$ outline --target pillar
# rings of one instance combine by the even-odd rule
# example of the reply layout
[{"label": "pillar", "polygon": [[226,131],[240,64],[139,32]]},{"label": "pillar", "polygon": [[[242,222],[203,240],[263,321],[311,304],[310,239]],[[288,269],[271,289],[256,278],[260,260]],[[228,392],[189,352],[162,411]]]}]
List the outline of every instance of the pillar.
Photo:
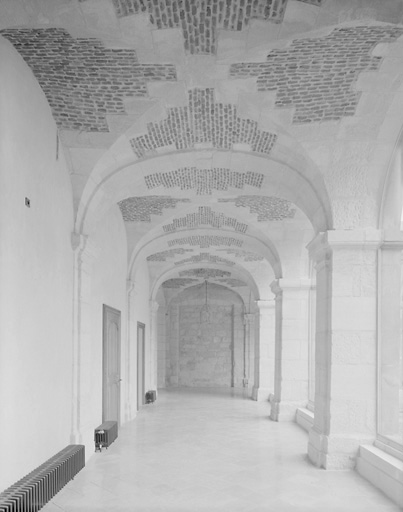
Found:
[{"label": "pillar", "polygon": [[274,394],[271,404],[271,419],[275,421],[294,421],[297,408],[306,406],[308,399],[308,350],[309,328],[309,294],[311,286],[311,279],[297,279],[293,280],[279,279],[272,283],[271,288],[275,296],[275,307],[276,311],[275,318],[275,371]]},{"label": "pillar", "polygon": [[401,429],[399,423],[400,407],[401,380],[403,373],[402,369],[401,344],[401,286],[402,242],[398,240],[400,232],[394,241],[383,241],[379,251],[378,293],[379,299],[379,311],[380,319],[378,324],[379,328],[378,336],[379,356],[379,381],[378,385],[379,395],[379,413],[378,430],[381,435],[401,442]]},{"label": "pillar", "polygon": [[274,345],[275,323],[274,318],[275,308],[275,304],[274,300],[257,300],[256,304],[258,308],[258,328],[255,337],[255,350],[254,385],[252,391],[252,399],[259,401],[268,400],[274,389]]},{"label": "pillar", "polygon": [[379,232],[374,230],[351,230],[347,231],[329,231],[318,235],[307,247],[317,264],[316,289],[317,303],[315,357],[315,407],[314,424],[309,433],[308,456],[315,465],[329,469],[344,469],[354,467],[359,445],[373,442],[376,434],[376,396],[377,374],[376,339],[377,327],[377,255],[380,239]]}]

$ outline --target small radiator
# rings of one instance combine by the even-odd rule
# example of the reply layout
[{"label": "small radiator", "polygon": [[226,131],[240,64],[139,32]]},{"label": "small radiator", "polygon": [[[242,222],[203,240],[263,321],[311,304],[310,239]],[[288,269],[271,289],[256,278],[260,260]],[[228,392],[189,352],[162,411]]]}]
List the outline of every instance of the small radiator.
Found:
[{"label": "small radiator", "polygon": [[102,447],[108,448],[113,441],[115,441],[118,435],[118,425],[117,421],[104,421],[100,426],[96,428],[94,433],[95,447],[95,451],[102,451]]},{"label": "small radiator", "polygon": [[155,402],[156,398],[157,398],[155,390],[149,390],[151,391],[147,391],[145,395],[145,399],[147,404]]},{"label": "small radiator", "polygon": [[85,465],[85,449],[84,445],[69,445],[43,464],[1,493],[0,494],[0,512],[35,512],[39,510],[57,494]]}]

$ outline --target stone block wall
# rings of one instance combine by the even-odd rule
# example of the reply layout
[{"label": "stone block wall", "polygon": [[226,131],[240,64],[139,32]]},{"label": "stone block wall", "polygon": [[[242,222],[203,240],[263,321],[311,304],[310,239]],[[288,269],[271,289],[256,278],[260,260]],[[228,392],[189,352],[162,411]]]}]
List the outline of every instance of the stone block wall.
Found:
[{"label": "stone block wall", "polygon": [[244,340],[245,334],[243,320],[243,302],[239,295],[221,286],[212,284],[208,285],[208,293],[209,315],[203,317],[202,308],[205,303],[205,285],[201,284],[183,291],[172,301],[167,310],[166,357],[166,386],[207,387],[242,387],[245,367],[248,363],[248,355],[244,351]]},{"label": "stone block wall", "polygon": [[214,387],[231,387],[232,377],[232,327],[233,315],[232,306],[213,306],[208,324],[200,322],[200,307],[183,305],[180,309],[179,352],[179,386]]}]

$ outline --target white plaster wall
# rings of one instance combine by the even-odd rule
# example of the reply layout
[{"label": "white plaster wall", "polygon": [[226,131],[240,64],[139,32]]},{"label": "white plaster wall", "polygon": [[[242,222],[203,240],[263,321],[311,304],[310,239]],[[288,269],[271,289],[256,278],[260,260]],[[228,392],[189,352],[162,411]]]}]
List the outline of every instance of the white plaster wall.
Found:
[{"label": "white plaster wall", "polygon": [[[73,254],[70,241],[73,224],[72,191],[67,168],[61,147],[56,161],[57,131],[47,101],[30,70],[9,43],[0,38],[0,234],[0,423],[1,427],[0,444],[0,492],[70,443],[70,433],[72,366],[72,294]],[[28,209],[23,202],[26,195],[32,202]]]},{"label": "white plaster wall", "polygon": [[119,209],[116,205],[100,220],[96,231],[91,237],[91,241],[94,248],[94,256],[91,275],[91,291],[90,318],[91,346],[89,351],[83,351],[89,356],[83,361],[87,366],[82,373],[86,378],[81,384],[82,400],[86,401],[86,406],[82,409],[87,411],[87,416],[84,420],[83,435],[86,444],[93,452],[93,431],[102,421],[102,382],[103,360],[103,304],[119,310],[121,314],[121,419],[124,423],[125,401],[126,397],[125,388],[127,380],[127,368],[125,364],[126,344],[127,340],[126,331],[127,322],[126,307],[126,288],[127,254],[126,234],[122,217]]}]

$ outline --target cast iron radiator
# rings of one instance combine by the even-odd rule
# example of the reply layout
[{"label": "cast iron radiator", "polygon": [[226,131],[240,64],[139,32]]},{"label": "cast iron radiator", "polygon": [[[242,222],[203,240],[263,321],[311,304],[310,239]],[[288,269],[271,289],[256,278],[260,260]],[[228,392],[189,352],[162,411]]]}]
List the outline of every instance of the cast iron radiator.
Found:
[{"label": "cast iron radiator", "polygon": [[0,512],[34,512],[39,510],[59,492],[85,465],[85,449],[84,445],[69,445],[40,466],[4,491],[0,495]]},{"label": "cast iron radiator", "polygon": [[117,421],[104,421],[100,426],[96,428],[94,433],[95,447],[95,451],[102,451],[102,447],[107,447],[117,438],[118,434],[118,426]]}]

